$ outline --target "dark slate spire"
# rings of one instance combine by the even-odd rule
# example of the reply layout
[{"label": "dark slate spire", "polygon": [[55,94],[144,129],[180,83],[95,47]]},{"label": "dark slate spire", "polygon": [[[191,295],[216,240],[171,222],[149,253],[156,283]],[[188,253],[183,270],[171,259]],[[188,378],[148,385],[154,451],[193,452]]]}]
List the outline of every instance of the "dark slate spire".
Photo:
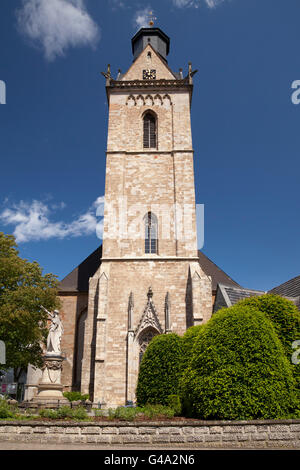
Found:
[{"label": "dark slate spire", "polygon": [[169,54],[170,44],[170,39],[163,31],[158,28],[153,28],[141,28],[135,35],[132,39],[132,48],[134,59],[134,61],[149,43],[161,57],[167,62],[167,55]]}]

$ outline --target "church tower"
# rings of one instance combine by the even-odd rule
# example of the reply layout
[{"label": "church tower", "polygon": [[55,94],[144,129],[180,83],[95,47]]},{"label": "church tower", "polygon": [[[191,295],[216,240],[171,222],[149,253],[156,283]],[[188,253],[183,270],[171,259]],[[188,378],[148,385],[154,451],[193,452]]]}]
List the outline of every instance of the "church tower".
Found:
[{"label": "church tower", "polygon": [[206,322],[212,314],[212,291],[211,280],[200,267],[197,248],[196,217],[193,161],[194,155],[192,144],[190,112],[193,87],[193,73],[190,63],[185,77],[182,70],[175,74],[168,66],[167,59],[170,47],[170,38],[158,28],[141,28],[132,40],[133,62],[126,73],[119,72],[115,80],[111,75],[110,66],[105,74],[109,114],[107,146],[103,242],[101,265],[89,282],[88,314],[86,319],[81,387],[82,393],[89,393],[94,402],[100,402],[103,407],[114,407],[135,401],[135,391],[140,361],[149,342],[155,335],[172,332],[182,335],[188,327]]}]

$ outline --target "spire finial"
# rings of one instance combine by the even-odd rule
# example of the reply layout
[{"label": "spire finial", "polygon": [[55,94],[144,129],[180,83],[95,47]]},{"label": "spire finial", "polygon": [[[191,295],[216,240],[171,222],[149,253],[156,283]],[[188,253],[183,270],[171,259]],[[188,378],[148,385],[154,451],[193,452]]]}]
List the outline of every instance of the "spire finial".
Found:
[{"label": "spire finial", "polygon": [[150,286],[148,292],[147,296],[149,301],[152,301],[153,293],[152,289]]},{"label": "spire finial", "polygon": [[154,21],[158,19],[154,16],[153,15],[153,11],[150,11],[148,15],[149,19],[149,26],[152,27],[154,26]]}]

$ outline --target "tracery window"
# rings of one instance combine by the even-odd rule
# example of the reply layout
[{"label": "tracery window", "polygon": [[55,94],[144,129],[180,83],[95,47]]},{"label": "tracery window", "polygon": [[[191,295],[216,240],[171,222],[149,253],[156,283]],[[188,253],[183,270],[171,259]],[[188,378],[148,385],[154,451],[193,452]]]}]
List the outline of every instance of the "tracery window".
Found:
[{"label": "tracery window", "polygon": [[144,117],[143,120],[143,144],[144,148],[157,148],[157,131],[156,133],[157,122],[156,118],[154,114],[150,112],[147,112]]},{"label": "tracery window", "polygon": [[157,218],[152,212],[148,212],[145,216],[144,218],[145,226],[145,253],[148,254],[157,254],[158,252],[158,225]]},{"label": "tracery window", "polygon": [[158,334],[157,332],[151,329],[147,329],[144,333],[141,334],[139,341],[139,348],[140,346],[139,353],[139,363],[140,365],[143,356],[152,338]]}]

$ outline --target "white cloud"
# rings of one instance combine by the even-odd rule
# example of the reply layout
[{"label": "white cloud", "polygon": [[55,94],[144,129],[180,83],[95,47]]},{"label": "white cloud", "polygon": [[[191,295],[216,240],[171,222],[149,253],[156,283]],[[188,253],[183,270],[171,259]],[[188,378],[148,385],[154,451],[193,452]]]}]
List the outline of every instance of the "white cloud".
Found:
[{"label": "white cloud", "polygon": [[96,24],[86,10],[85,0],[23,0],[23,5],[17,12],[18,27],[22,34],[29,39],[35,44],[41,46],[47,60],[52,61],[58,56],[63,56],[69,47],[73,47],[87,45],[94,47],[100,38],[100,33],[98,25]]},{"label": "white cloud", "polygon": [[134,16],[134,26],[138,29],[146,27],[149,27],[149,14],[152,10],[153,9],[149,6],[148,6],[141,10],[139,10],[137,11]]},{"label": "white cloud", "polygon": [[[47,240],[53,238],[57,238],[62,239],[70,237],[78,237],[96,234],[98,238],[102,238],[103,225],[103,221],[98,222],[97,217],[103,217],[104,197],[99,197],[86,212],[70,223],[66,223],[61,221],[57,222],[51,222],[50,216],[54,206],[52,204],[51,209],[44,203],[36,200],[29,203],[23,201],[3,210],[0,214],[0,220],[5,226],[10,225],[14,226],[14,230],[13,234],[16,238],[17,243],[26,243],[24,242]],[[60,210],[66,206],[62,203],[56,207]]]},{"label": "white cloud", "polygon": [[113,11],[121,9],[125,9],[129,7],[128,6],[125,2],[126,1],[120,0],[110,0],[110,3]]},{"label": "white cloud", "polygon": [[96,212],[96,216],[100,216],[103,217],[104,215],[104,205],[105,197],[103,196],[99,196],[93,204],[93,208],[94,207]]},{"label": "white cloud", "polygon": [[205,2],[209,8],[213,8],[217,7],[217,6],[225,1],[226,0],[205,0]]},{"label": "white cloud", "polygon": [[173,0],[174,5],[180,8],[186,7],[189,6],[196,6],[199,2],[199,0]]},{"label": "white cloud", "polygon": [[201,3],[205,3],[208,7],[212,9],[216,7],[220,4],[224,2],[226,0],[172,0],[174,5],[179,8],[190,7],[198,8],[201,4]]}]

